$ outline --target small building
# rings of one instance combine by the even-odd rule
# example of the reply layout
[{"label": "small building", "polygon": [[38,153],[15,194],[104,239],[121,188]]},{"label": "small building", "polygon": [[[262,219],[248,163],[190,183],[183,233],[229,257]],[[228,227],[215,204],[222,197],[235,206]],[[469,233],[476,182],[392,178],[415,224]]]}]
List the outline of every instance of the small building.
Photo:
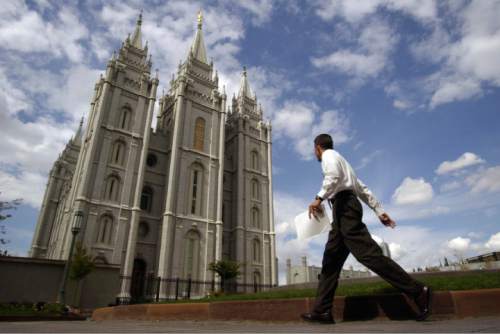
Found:
[{"label": "small building", "polygon": [[319,280],[319,276],[321,272],[321,267],[315,266],[307,266],[307,256],[302,256],[301,259],[301,265],[293,266],[291,264],[291,259],[286,259],[287,271],[287,285],[292,284],[305,283],[316,282]]},{"label": "small building", "polygon": [[500,252],[490,252],[465,259],[466,264],[467,263],[476,263],[489,262],[493,262],[500,261]]},{"label": "small building", "polygon": [[444,264],[437,268],[440,271],[456,271],[479,270],[485,270],[500,269],[500,252],[491,252],[467,258],[454,263],[450,263],[446,257],[444,260]]},{"label": "small building", "polygon": [[[318,282],[320,277],[322,267],[311,265],[310,267],[307,263],[307,257],[303,256],[301,259],[301,265],[292,266],[291,259],[286,259],[287,271],[287,285],[293,284],[308,283],[313,283]],[[362,270],[354,270],[352,266],[350,266],[349,269],[342,269],[340,276],[340,279],[370,277],[371,275],[368,269]]]}]

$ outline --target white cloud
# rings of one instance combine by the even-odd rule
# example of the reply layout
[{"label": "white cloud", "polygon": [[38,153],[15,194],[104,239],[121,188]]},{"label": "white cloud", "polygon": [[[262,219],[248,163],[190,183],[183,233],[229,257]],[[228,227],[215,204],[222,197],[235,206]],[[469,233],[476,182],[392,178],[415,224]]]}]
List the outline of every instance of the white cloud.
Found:
[{"label": "white cloud", "polygon": [[485,161],[475,154],[470,152],[466,152],[460,156],[460,157],[453,161],[445,161],[441,163],[438,167],[435,172],[439,175],[445,174],[465,168],[471,166],[483,163]]},{"label": "white cloud", "polygon": [[382,150],[376,150],[371,152],[367,155],[363,156],[360,162],[356,167],[355,169],[358,170],[365,168],[367,166],[374,160],[381,156],[383,152]]},{"label": "white cloud", "polygon": [[98,80],[101,71],[80,65],[76,65],[63,72],[62,77],[58,80],[62,80],[60,87],[54,87],[47,99],[48,105],[54,109],[59,110],[63,110],[65,114],[75,120],[79,119],[88,112],[90,106],[90,102],[94,89],[95,82]]},{"label": "white cloud", "polygon": [[466,178],[466,184],[470,186],[473,193],[488,192],[496,192],[500,191],[500,166],[496,166],[488,168],[478,171],[471,175]]},{"label": "white cloud", "polygon": [[69,124],[62,123],[58,124],[49,119],[39,119],[35,122],[24,123],[15,117],[10,116],[0,111],[0,124],[2,124],[2,131],[0,131],[0,178],[2,197],[6,199],[23,198],[26,203],[34,207],[39,207],[47,180],[47,172],[66,142],[74,132],[74,128]]},{"label": "white cloud", "polygon": [[405,110],[411,107],[411,105],[408,101],[404,101],[399,99],[395,99],[393,102],[393,106],[397,109],[401,110]]},{"label": "white cloud", "polygon": [[[45,70],[37,69],[11,61],[9,67],[4,63],[0,69],[0,73],[11,72],[12,78],[4,74],[4,81],[0,84],[5,88],[0,96],[0,174],[2,181],[2,197],[11,199],[20,197],[24,199],[26,203],[36,208],[40,205],[47,180],[48,171],[66,143],[74,133],[78,124],[78,119],[88,111],[90,99],[93,89],[93,83],[98,76],[98,71],[79,65],[71,67],[58,76]],[[17,80],[23,81],[23,91],[14,88]],[[25,115],[29,115],[28,121],[19,118],[18,111],[23,111]],[[42,98],[44,110],[38,110],[34,107],[40,103]],[[59,111],[60,118],[54,116],[54,111]]]},{"label": "white cloud", "polygon": [[441,192],[445,192],[452,191],[458,189],[462,186],[462,183],[458,181],[454,180],[443,184],[440,188]]},{"label": "white cloud", "polygon": [[[431,266],[438,264],[441,258],[451,253],[444,244],[448,237],[446,233],[439,231],[416,225],[402,225],[398,226],[394,229],[389,229],[380,225],[381,226],[370,230],[382,238],[389,244],[389,248],[391,252],[391,257],[398,262],[401,266],[407,270],[411,270],[413,268]],[[421,245],[427,245],[424,247]]]},{"label": "white cloud", "polygon": [[[494,1],[446,2],[438,6],[438,1],[412,1],[377,0],[357,1],[342,0],[338,1],[321,0],[316,2],[316,14],[324,20],[335,22],[335,28],[347,27],[351,36],[349,42],[356,43],[361,34],[359,30],[369,21],[375,22],[388,15],[383,11],[390,11],[412,17],[420,24],[424,37],[410,37],[409,49],[415,58],[423,63],[432,65],[433,71],[423,77],[411,78],[407,88],[408,93],[397,95],[413,95],[418,91],[418,99],[426,101],[409,105],[433,109],[445,104],[479,97],[491,90],[487,88],[500,86],[500,68],[497,64],[497,60],[500,56],[500,26],[497,14],[500,10],[500,2]],[[376,52],[367,50],[359,43],[358,47],[334,51],[329,55],[312,59],[313,64],[318,67],[343,72],[360,80],[377,76],[392,64],[391,35],[379,33],[380,42],[371,44],[385,46],[386,51],[380,50]],[[410,102],[398,97],[394,102],[394,107],[406,111]],[[395,23],[392,19],[390,29],[396,31]],[[366,25],[365,30],[372,28]],[[341,21],[346,20],[347,25]]]},{"label": "white cloud", "polygon": [[254,15],[253,20],[252,18],[252,23],[256,25],[260,25],[266,22],[270,19],[271,13],[272,13],[273,5],[272,1],[268,0],[246,0],[238,3],[238,5]]},{"label": "white cloud", "polygon": [[346,116],[336,110],[321,111],[319,107],[314,103],[310,103],[302,101],[286,100],[282,109],[277,112],[273,120],[273,127],[279,141],[281,136],[293,140],[295,151],[299,153],[303,159],[313,159],[313,141],[316,135],[323,133],[329,133],[332,137],[334,141],[334,145],[345,143],[351,138],[349,121]]},{"label": "white cloud", "polygon": [[430,103],[430,107],[433,108],[446,103],[463,100],[466,100],[472,97],[479,95],[482,91],[480,84],[480,82],[474,79],[469,79],[453,77],[444,77],[438,85],[439,86],[436,91],[432,95]]},{"label": "white cloud", "polygon": [[375,13],[380,8],[384,8],[389,10],[398,11],[408,14],[419,20],[426,21],[434,19],[437,13],[436,1],[432,0],[427,0],[423,1],[413,0],[400,1],[392,0],[361,0],[355,1],[345,0],[341,1],[323,0],[317,2],[317,8],[316,13],[325,20],[331,20],[337,15],[352,23],[358,22],[366,17]]},{"label": "white cloud", "polygon": [[383,71],[389,64],[389,57],[393,50],[398,40],[398,36],[387,23],[380,21],[373,21],[366,25],[363,29],[357,41],[359,46],[354,49],[347,49],[335,51],[329,55],[321,57],[316,57],[311,59],[312,64],[318,68],[342,72],[359,80],[365,80],[366,78],[375,77]]},{"label": "white cloud", "polygon": [[24,203],[28,204],[34,207],[39,207],[40,204],[43,197],[44,189],[46,182],[46,176],[36,173],[23,171],[16,175],[12,175],[0,170],[0,180],[1,188],[0,199],[6,201],[17,199],[22,199]]},{"label": "white cloud", "polygon": [[311,103],[301,103],[297,101],[287,101],[281,111],[277,113],[273,121],[273,126],[275,130],[289,137],[298,138],[308,134],[313,123],[315,114],[317,110],[317,106]]},{"label": "white cloud", "polygon": [[75,62],[83,60],[84,49],[80,42],[88,36],[88,30],[80,21],[78,16],[68,7],[64,7],[57,13],[56,18],[53,22],[44,21],[43,17],[38,13],[32,10],[28,10],[26,6],[20,4],[18,7],[12,7],[10,11],[6,12],[0,13],[0,43],[4,49],[19,51],[25,53],[41,52],[51,54],[57,57],[65,56]]},{"label": "white cloud", "polygon": [[490,237],[488,241],[486,242],[485,247],[494,251],[500,250],[500,232],[498,232]]},{"label": "white cloud", "polygon": [[461,252],[468,250],[470,243],[471,240],[468,238],[457,237],[453,239],[452,239],[447,242],[447,247],[454,251]]},{"label": "white cloud", "polygon": [[22,90],[18,88],[15,84],[10,82],[4,68],[0,67],[0,112],[5,113],[13,114],[26,109],[30,107],[26,93]]},{"label": "white cloud", "polygon": [[450,6],[443,6],[443,15],[447,15],[458,29],[451,30],[447,19],[434,24],[428,37],[415,42],[410,48],[412,52],[417,59],[439,65],[436,71],[427,77],[427,82],[425,86],[430,94],[429,108],[435,108],[446,103],[465,100],[484,94],[488,86],[500,86],[500,69],[497,65],[497,60],[500,55],[500,26],[497,14],[500,10],[500,3],[495,1],[472,1],[455,9]]},{"label": "white cloud", "polygon": [[392,197],[394,203],[402,205],[411,204],[419,204],[429,202],[433,197],[434,192],[431,184],[426,182],[423,178],[413,179],[410,177],[406,177],[401,184],[395,191]]}]

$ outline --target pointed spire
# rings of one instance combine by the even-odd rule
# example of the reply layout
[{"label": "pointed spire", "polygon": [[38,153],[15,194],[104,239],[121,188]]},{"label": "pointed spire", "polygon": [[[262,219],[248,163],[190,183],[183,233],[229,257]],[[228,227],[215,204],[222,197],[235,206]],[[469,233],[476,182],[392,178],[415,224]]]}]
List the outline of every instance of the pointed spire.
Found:
[{"label": "pointed spire", "polygon": [[203,16],[201,10],[201,8],[198,13],[197,19],[198,25],[198,29],[202,30]]},{"label": "pointed spire", "polygon": [[142,36],[141,32],[142,18],[142,14],[143,12],[141,8],[141,10],[139,16],[137,20],[135,30],[131,39],[131,44],[135,47],[141,49],[142,49]]},{"label": "pointed spire", "polygon": [[242,76],[240,82],[240,87],[238,95],[238,97],[240,97],[244,96],[250,99],[254,99],[254,97],[251,91],[250,84],[249,86],[247,75],[247,71],[245,65],[243,68]]},{"label": "pointed spire", "polygon": [[74,136],[71,141],[75,145],[81,145],[82,142],[83,130],[82,131],[83,126],[84,118],[83,115],[80,121],[79,127],[76,132]]},{"label": "pointed spire", "polygon": [[193,42],[192,46],[190,50],[190,53],[192,53],[193,57],[202,62],[207,63],[206,51],[203,38],[202,27],[203,15],[202,17],[201,9],[198,14],[198,28],[196,32],[195,38]]}]

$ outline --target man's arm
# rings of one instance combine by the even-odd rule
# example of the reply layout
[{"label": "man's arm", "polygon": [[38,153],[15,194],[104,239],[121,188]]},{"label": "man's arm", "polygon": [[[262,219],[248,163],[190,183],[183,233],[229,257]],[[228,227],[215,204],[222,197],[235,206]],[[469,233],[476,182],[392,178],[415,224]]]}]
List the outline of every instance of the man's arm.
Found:
[{"label": "man's arm", "polygon": [[396,224],[385,211],[382,207],[381,203],[377,199],[364,183],[361,180],[357,179],[356,183],[357,193],[358,197],[376,213],[379,219],[384,225],[389,227],[394,228]]},{"label": "man's arm", "polygon": [[338,160],[331,156],[326,156],[324,161],[322,162],[322,166],[324,177],[321,188],[317,195],[323,199],[327,199],[334,193],[336,188],[338,185],[338,181],[340,177],[341,171]]},{"label": "man's arm", "polygon": [[341,170],[338,162],[335,158],[329,155],[324,154],[323,157],[322,166],[324,177],[321,188],[316,197],[314,201],[310,204],[309,209],[309,219],[312,216],[316,217],[316,212],[321,211],[321,201],[330,197],[334,193],[337,186],[340,175]]}]

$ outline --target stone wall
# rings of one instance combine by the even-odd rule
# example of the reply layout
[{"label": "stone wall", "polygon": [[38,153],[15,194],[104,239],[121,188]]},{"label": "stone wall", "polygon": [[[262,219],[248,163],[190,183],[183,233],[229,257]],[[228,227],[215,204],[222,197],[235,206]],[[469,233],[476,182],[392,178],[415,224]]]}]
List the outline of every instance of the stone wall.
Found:
[{"label": "stone wall", "polygon": [[[65,261],[17,257],[8,257],[0,256],[0,303],[17,302],[36,302],[40,301],[51,302],[56,301],[64,269]],[[119,290],[119,277],[120,273],[119,266],[98,264],[92,272],[81,282],[80,291],[80,298],[76,298],[77,287],[76,283],[68,279],[66,290],[66,304],[78,306],[84,309],[92,309],[105,306],[114,302]]]}]

